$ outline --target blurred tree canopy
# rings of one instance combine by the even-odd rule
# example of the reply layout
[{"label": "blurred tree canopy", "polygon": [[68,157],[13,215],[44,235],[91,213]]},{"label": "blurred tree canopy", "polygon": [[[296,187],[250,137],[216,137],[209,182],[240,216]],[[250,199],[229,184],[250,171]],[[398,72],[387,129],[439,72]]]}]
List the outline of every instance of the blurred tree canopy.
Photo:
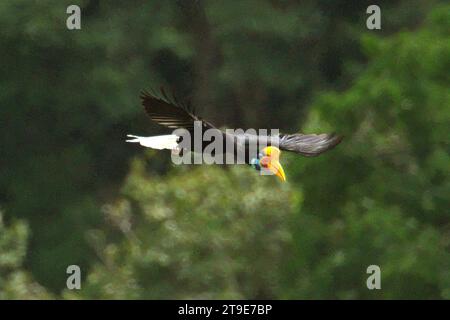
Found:
[{"label": "blurred tree canopy", "polygon": [[0,211],[0,299],[39,299],[50,298],[51,296],[45,289],[33,280],[28,272],[23,269],[23,260],[26,254],[27,247],[28,229],[26,224],[21,221],[17,221],[7,228],[3,221],[3,215]]},{"label": "blurred tree canopy", "polygon": [[[266,1],[246,0],[237,2],[137,0],[121,4],[94,0],[79,1],[82,13],[82,30],[66,30],[66,8],[72,1],[36,1],[14,0],[0,3],[0,122],[1,146],[0,203],[5,221],[0,224],[0,298],[418,298],[450,298],[449,144],[450,110],[450,7],[438,1],[378,1],[382,11],[382,31],[368,31],[365,25],[367,1]],[[168,132],[149,123],[139,105],[139,90],[165,84],[179,95],[191,98],[202,116],[217,124],[232,127],[279,128],[284,131],[337,132],[346,135],[343,143],[333,151],[313,160],[283,153],[288,181],[283,186],[270,177],[261,177],[248,168],[172,167],[169,155],[124,144],[125,133],[152,134]],[[67,265],[79,264],[83,271],[82,291],[65,290]],[[366,268],[373,263],[382,269],[382,290],[368,291]]]},{"label": "blurred tree canopy", "polygon": [[[125,197],[103,208],[105,214],[112,227],[110,231],[94,230],[90,233],[90,238],[99,255],[101,261],[89,275],[82,293],[83,298],[186,298],[210,299],[215,298],[227,299],[252,297],[261,298],[274,298],[281,295],[280,278],[284,259],[288,253],[286,245],[291,240],[288,224],[294,211],[297,195],[287,186],[281,187],[268,177],[262,181],[259,175],[243,167],[227,170],[210,167],[193,170],[178,170],[162,178],[147,176],[144,163],[137,159],[123,190]],[[280,192],[266,192],[273,188]]]}]

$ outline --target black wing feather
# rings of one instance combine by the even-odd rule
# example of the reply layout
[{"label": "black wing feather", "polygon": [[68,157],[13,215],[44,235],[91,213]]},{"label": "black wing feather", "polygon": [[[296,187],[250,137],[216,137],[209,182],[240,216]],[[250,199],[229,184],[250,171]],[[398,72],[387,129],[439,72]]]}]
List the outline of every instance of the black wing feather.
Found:
[{"label": "black wing feather", "polygon": [[279,144],[279,148],[282,150],[294,152],[301,154],[308,157],[313,157],[318,155],[333,148],[342,141],[343,137],[333,134],[284,134],[280,135]]},{"label": "black wing feather", "polygon": [[213,128],[215,127],[206,122],[192,113],[186,105],[178,102],[177,98],[170,99],[165,90],[161,86],[161,93],[162,97],[158,96],[154,93],[149,93],[146,91],[142,91],[141,96],[142,103],[148,116],[154,121],[159,124],[173,129],[180,128],[184,128],[188,130],[193,130],[194,126],[194,121],[202,121],[205,127],[209,128]]}]

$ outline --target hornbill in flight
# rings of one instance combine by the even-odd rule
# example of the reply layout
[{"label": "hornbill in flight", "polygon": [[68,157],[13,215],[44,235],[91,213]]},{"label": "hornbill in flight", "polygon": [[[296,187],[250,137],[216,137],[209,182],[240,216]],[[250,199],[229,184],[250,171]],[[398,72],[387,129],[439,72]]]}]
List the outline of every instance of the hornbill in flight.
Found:
[{"label": "hornbill in flight", "polygon": [[170,99],[162,87],[160,95],[143,91],[141,95],[142,104],[147,114],[154,122],[172,129],[183,129],[190,134],[193,143],[183,144],[184,138],[175,130],[173,134],[147,137],[128,135],[131,139],[126,142],[139,143],[143,146],[155,149],[168,149],[179,154],[191,151],[196,152],[203,152],[210,142],[202,140],[200,149],[194,149],[195,126],[199,124],[203,130],[215,130],[215,137],[221,139],[222,145],[230,145],[232,150],[214,149],[215,155],[226,157],[231,155],[234,161],[239,153],[243,156],[241,163],[247,164],[258,170],[264,170],[270,174],[276,174],[282,181],[287,180],[284,171],[279,161],[281,150],[293,152],[309,157],[317,156],[326,151],[331,149],[341,142],[342,137],[334,134],[303,134],[299,133],[270,135],[266,134],[231,133],[227,130],[221,130],[215,127],[210,123],[196,116],[194,111],[189,104],[181,103],[174,97]]}]

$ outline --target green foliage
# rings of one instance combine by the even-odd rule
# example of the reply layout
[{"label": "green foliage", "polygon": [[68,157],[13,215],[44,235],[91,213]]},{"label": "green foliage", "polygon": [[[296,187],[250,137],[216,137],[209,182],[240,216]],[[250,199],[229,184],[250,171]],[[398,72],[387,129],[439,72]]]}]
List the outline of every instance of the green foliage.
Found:
[{"label": "green foliage", "polygon": [[2,213],[0,211],[0,299],[47,299],[51,297],[44,288],[32,280],[28,272],[23,269],[23,260],[25,256],[27,248],[28,228],[26,224],[22,222],[16,222],[8,227],[4,225]]},{"label": "green foliage", "polygon": [[[379,1],[382,10],[382,31],[368,31],[365,27],[367,2],[331,1],[153,1],[139,0],[123,3],[89,0],[79,1],[82,11],[82,31],[66,30],[66,8],[72,1],[39,1],[12,0],[0,2],[0,142],[3,151],[0,157],[0,202],[10,226],[0,225],[0,298],[256,298],[450,298],[448,194],[450,190],[448,145],[450,110],[449,76],[450,62],[450,8],[436,0]],[[270,177],[260,177],[249,168],[171,168],[168,154],[149,152],[150,158],[131,161],[143,150],[123,142],[126,133],[148,134],[166,132],[149,124],[139,105],[139,90],[167,84],[182,96],[190,94],[201,115],[215,123],[235,127],[279,128],[285,131],[334,131],[345,134],[345,141],[329,154],[311,160],[283,153],[288,182],[283,186]],[[83,278],[82,291],[64,291],[67,265],[81,265]],[[366,266],[378,263],[382,270],[382,291],[370,291],[365,288]],[[128,177],[119,196],[124,177]]]},{"label": "green foliage", "polygon": [[[89,275],[81,293],[82,298],[171,298],[199,298],[203,299],[220,298],[276,298],[282,294],[280,286],[280,270],[283,265],[286,245],[290,240],[288,225],[296,203],[295,196],[288,185],[281,185],[270,177],[262,177],[244,167],[226,170],[210,167],[197,169],[177,170],[162,179],[146,173],[142,161],[136,161],[123,189],[124,196],[104,208],[106,219],[121,234],[107,233],[100,230],[92,231],[91,238],[102,263],[95,266]],[[68,292],[66,297],[79,297]],[[112,238],[117,240],[105,241]]]},{"label": "green foliage", "polygon": [[[448,70],[450,59],[450,28],[442,28],[443,17],[448,15],[448,8],[433,13],[425,28],[416,33],[402,33],[388,39],[367,38],[364,42],[371,57],[370,65],[349,90],[343,93],[332,93],[321,96],[312,107],[306,131],[319,132],[333,128],[347,137],[334,152],[319,158],[295,162],[295,171],[304,192],[305,201],[301,212],[309,217],[298,220],[296,234],[302,235],[307,219],[311,219],[323,229],[323,236],[315,239],[314,248],[326,248],[322,257],[313,265],[303,251],[292,257],[292,264],[303,271],[297,277],[305,295],[342,298],[367,298],[372,297],[395,298],[449,298],[450,261],[448,232],[449,224],[448,212],[450,191],[448,141],[450,134],[450,81]],[[364,281],[363,266],[378,264],[383,272],[383,291],[372,293],[357,285]],[[297,292],[294,288],[289,296],[296,297]],[[327,288],[333,287],[335,292],[331,295]],[[310,274],[305,281],[304,271]]]}]

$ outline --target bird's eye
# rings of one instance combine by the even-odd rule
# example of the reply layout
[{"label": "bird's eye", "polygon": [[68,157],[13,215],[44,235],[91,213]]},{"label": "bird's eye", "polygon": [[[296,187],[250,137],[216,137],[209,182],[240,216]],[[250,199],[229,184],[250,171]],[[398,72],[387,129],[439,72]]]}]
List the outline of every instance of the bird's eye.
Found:
[{"label": "bird's eye", "polygon": [[267,168],[269,163],[270,163],[270,158],[266,156],[265,156],[261,158],[260,161],[260,166],[264,168]]}]

